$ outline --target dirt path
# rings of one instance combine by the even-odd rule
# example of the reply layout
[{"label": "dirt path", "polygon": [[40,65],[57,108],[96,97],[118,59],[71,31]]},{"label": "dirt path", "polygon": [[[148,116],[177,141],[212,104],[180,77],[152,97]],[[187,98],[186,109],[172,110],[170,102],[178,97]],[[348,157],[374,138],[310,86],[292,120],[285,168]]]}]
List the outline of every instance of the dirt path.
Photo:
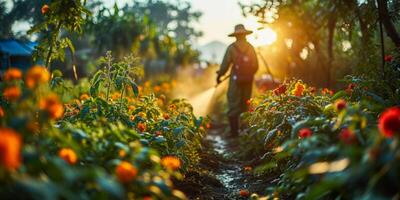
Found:
[{"label": "dirt path", "polygon": [[193,171],[186,174],[185,182],[176,183],[177,187],[183,191],[191,199],[211,200],[246,199],[246,197],[241,197],[238,192],[243,189],[250,191],[250,193],[262,193],[266,185],[266,179],[252,175],[250,171],[244,170],[247,164],[235,158],[235,153],[238,149],[235,140],[229,139],[222,134],[226,126],[222,124],[220,125],[213,125],[203,143],[204,148],[201,154],[201,160],[198,171]]}]

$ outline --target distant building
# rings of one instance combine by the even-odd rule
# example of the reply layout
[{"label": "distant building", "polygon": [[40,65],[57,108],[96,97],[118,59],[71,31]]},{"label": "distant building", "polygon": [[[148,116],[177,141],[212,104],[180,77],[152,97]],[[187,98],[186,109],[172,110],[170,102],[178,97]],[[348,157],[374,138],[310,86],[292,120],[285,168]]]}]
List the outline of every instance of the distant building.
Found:
[{"label": "distant building", "polygon": [[23,42],[18,40],[12,39],[8,39],[4,40],[0,40],[0,71],[3,71],[11,67],[20,68],[18,69],[24,70],[28,69],[30,67],[34,64],[32,58],[32,54],[37,43],[35,42]]}]

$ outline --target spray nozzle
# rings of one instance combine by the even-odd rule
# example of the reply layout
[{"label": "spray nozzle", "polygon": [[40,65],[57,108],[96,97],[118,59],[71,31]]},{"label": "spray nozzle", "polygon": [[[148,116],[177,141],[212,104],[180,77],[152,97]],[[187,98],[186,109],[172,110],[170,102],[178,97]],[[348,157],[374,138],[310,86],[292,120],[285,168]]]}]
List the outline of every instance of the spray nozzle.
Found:
[{"label": "spray nozzle", "polygon": [[232,75],[229,75],[224,77],[218,82],[220,83],[217,83],[214,87],[216,88],[222,83],[230,77]]}]

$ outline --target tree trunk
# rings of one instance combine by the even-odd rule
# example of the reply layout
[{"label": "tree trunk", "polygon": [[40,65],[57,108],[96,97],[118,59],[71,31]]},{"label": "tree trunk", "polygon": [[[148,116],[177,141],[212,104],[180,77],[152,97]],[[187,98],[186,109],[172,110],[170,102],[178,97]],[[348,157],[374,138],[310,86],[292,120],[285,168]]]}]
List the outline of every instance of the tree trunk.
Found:
[{"label": "tree trunk", "polygon": [[379,12],[379,18],[385,28],[387,34],[391,39],[394,43],[397,48],[400,48],[400,36],[397,31],[389,14],[388,8],[388,4],[387,0],[377,0]]},{"label": "tree trunk", "polygon": [[332,14],[329,19],[328,22],[328,43],[327,47],[328,55],[328,62],[326,68],[327,83],[327,87],[329,88],[331,84],[331,73],[334,57],[334,49],[333,51],[334,45],[334,38],[337,20],[337,18],[335,14]]}]

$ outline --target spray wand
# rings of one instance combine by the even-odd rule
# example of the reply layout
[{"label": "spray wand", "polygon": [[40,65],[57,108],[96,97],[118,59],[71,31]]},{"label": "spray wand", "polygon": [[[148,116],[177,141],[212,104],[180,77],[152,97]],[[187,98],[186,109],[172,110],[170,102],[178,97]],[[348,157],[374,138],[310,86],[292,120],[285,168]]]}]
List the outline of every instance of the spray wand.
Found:
[{"label": "spray wand", "polygon": [[232,75],[230,73],[230,75],[223,77],[220,81],[220,82],[215,85],[214,88],[216,88],[222,83],[226,80]]}]

